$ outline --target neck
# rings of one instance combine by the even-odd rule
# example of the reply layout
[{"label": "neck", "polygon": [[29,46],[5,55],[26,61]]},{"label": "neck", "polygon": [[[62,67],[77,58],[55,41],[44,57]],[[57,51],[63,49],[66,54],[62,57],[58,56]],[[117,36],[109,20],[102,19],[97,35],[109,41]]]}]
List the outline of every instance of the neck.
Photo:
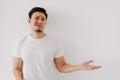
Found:
[{"label": "neck", "polygon": [[35,38],[41,38],[47,35],[43,32],[34,32],[34,30],[31,34],[32,37]]}]

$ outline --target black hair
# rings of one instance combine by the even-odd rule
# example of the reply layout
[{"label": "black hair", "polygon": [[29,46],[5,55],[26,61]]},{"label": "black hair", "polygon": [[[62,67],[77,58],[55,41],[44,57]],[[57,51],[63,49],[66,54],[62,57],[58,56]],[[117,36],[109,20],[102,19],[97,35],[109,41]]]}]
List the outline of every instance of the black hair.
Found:
[{"label": "black hair", "polygon": [[44,13],[45,17],[46,15],[46,20],[48,16],[46,10],[44,8],[40,7],[35,7],[33,8],[32,8],[28,14],[29,16],[29,18],[31,18],[33,13],[36,12],[40,12]]}]

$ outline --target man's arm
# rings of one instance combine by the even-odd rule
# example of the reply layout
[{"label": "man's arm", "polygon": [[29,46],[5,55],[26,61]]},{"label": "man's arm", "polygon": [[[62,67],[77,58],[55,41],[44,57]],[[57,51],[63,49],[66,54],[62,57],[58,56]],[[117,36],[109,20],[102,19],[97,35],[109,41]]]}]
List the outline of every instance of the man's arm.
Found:
[{"label": "man's arm", "polygon": [[97,66],[89,65],[89,64],[94,61],[91,60],[87,61],[79,65],[71,65],[66,63],[63,55],[62,57],[56,58],[54,59],[57,69],[61,72],[66,73],[78,70],[92,70],[100,68],[102,66]]},{"label": "man's arm", "polygon": [[16,80],[23,80],[23,76],[22,71],[23,62],[21,58],[19,58],[13,57],[13,70]]}]

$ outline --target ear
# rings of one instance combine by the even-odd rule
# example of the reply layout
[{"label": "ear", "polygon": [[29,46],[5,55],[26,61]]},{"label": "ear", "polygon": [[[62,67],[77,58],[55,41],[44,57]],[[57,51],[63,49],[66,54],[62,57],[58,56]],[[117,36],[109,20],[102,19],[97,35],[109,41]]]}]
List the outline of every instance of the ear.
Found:
[{"label": "ear", "polygon": [[29,19],[28,17],[28,23],[32,22],[31,21],[30,17]]}]

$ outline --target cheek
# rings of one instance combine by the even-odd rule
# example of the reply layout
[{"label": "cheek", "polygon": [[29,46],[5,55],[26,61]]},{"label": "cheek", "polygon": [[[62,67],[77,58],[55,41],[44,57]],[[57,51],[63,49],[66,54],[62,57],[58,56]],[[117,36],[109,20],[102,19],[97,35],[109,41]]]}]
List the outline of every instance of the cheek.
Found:
[{"label": "cheek", "polygon": [[33,20],[32,25],[34,25],[38,22],[36,21],[34,21]]},{"label": "cheek", "polygon": [[48,23],[44,22],[44,26],[45,25]]}]

